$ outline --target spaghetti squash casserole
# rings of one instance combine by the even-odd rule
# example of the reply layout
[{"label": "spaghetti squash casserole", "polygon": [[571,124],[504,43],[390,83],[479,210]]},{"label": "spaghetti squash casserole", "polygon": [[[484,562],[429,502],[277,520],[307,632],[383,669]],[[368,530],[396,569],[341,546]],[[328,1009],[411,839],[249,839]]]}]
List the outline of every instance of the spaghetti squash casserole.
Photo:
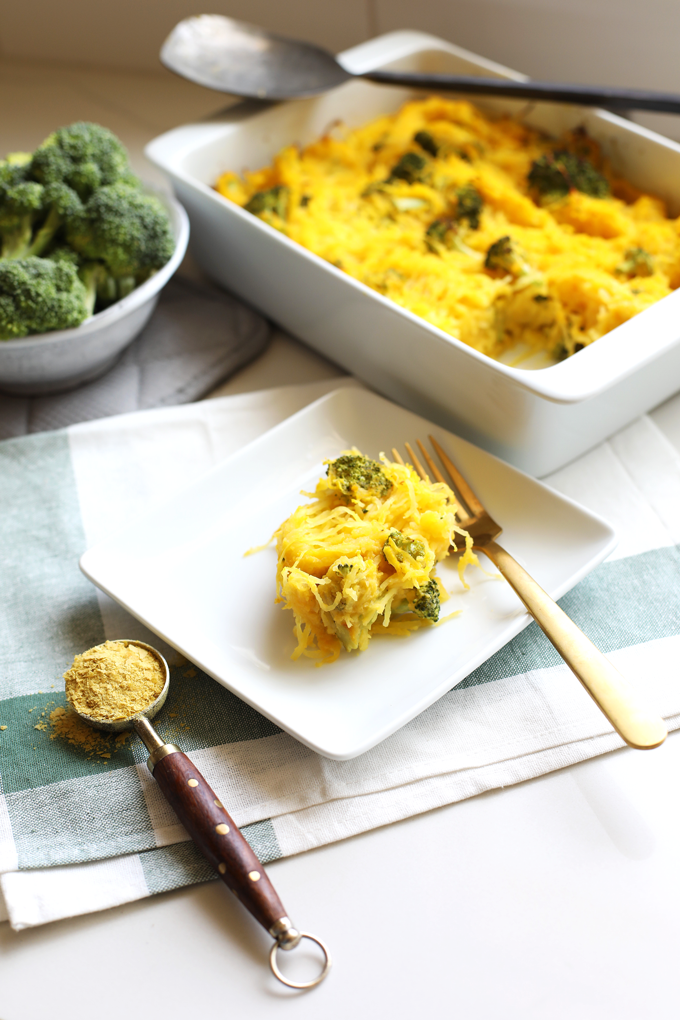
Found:
[{"label": "spaghetti squash casserole", "polygon": [[399,112],[346,132],[337,126],[305,148],[292,145],[279,152],[270,166],[240,175],[226,171],[215,186],[226,197],[354,278],[465,343],[490,356],[518,364],[530,356],[538,366],[571,356],[680,286],[680,223],[669,217],[663,202],[621,178],[582,128],[554,140],[507,116],[492,118],[468,102],[434,97],[407,103]]},{"label": "spaghetti squash casserole", "polygon": [[294,613],[297,644],[292,658],[304,655],[326,663],[336,660],[342,649],[364,651],[375,632],[405,635],[418,628],[435,624],[439,620],[440,602],[449,597],[435,576],[435,567],[457,543],[462,553],[457,566],[462,580],[465,565],[476,561],[471,539],[456,523],[456,500],[453,492],[445,483],[422,481],[411,466],[390,462],[385,458],[379,463],[352,449],[328,464],[327,474],[319,480],[311,502],[301,506],[277,529],[277,579],[280,602]]}]

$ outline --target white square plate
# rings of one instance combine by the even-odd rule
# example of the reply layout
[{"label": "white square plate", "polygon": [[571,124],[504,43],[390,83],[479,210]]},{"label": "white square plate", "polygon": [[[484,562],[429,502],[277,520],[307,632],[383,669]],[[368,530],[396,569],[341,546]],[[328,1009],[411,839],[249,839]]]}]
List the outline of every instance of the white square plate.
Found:
[{"label": "white square plate", "polygon": [[310,660],[293,661],[292,614],[274,603],[276,556],[273,546],[247,558],[243,552],[264,542],[301,501],[300,490],[312,491],[327,459],[354,445],[371,458],[431,433],[436,436],[504,529],[502,542],[554,598],[559,598],[607,556],[617,542],[613,530],[604,520],[482,450],[372,393],[352,388],[339,390],[308,406],[222,463],[158,509],[85,553],[79,562],[86,576],[187,658],[307,746],[332,759],[348,759],[367,751],[432,704],[525,627],[530,620],[509,585],[474,568],[467,571],[471,591],[461,589],[454,564],[441,564],[438,572],[452,598],[443,606],[443,616],[459,608],[463,614],[437,628],[424,629],[406,638],[375,637],[365,653],[341,656],[335,664],[317,668]]}]

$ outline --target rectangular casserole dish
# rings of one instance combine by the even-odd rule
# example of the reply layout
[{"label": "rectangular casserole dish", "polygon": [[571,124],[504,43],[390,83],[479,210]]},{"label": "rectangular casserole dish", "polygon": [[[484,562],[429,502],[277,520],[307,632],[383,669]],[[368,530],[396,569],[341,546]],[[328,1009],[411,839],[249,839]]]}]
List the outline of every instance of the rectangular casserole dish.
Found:
[{"label": "rectangular casserole dish", "polygon": [[[680,389],[680,289],[570,358],[551,367],[534,370],[508,366],[483,355],[372,290],[219,195],[212,186],[221,172],[265,166],[283,146],[293,143],[308,144],[339,119],[352,128],[391,111],[422,92],[356,80],[318,98],[275,104],[241,103],[210,122],[179,127],[155,139],[146,148],[148,159],[166,173],[190,217],[193,255],[208,274],[295,335],[384,394],[538,477],[554,471]],[[510,113],[555,136],[580,124],[598,141],[615,168],[639,188],[664,198],[673,217],[680,213],[680,145],[610,113],[569,106],[491,99],[477,103],[486,110]],[[340,54],[343,64],[355,72],[381,67],[418,69],[521,79],[525,77],[427,34],[407,31],[388,34]]]}]

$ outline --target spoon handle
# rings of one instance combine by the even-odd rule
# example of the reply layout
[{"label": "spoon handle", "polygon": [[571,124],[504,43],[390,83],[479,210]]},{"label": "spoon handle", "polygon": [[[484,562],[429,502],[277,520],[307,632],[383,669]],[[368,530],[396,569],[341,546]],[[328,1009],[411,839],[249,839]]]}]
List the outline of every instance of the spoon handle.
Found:
[{"label": "spoon handle", "polygon": [[452,91],[481,95],[495,95],[508,98],[546,101],[620,109],[631,109],[673,113],[680,113],[680,95],[646,90],[537,81],[531,80],[523,81],[462,75],[408,71],[376,70],[362,73],[361,77],[383,84],[429,89],[436,91]]},{"label": "spoon handle", "polygon": [[[275,938],[280,939],[285,930],[293,930],[284,908],[262,865],[232,819],[202,775],[183,752],[172,749],[158,760],[152,768],[153,775],[168,801],[198,848],[229,888],[256,919]],[[175,745],[164,745],[164,750]]]}]

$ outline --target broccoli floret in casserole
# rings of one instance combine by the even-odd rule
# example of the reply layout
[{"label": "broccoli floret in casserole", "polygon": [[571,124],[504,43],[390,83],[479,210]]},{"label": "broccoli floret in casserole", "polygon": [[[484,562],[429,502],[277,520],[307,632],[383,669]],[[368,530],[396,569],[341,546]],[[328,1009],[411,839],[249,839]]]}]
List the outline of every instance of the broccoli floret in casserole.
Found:
[{"label": "broccoli floret in casserole", "polygon": [[543,155],[533,162],[527,178],[530,188],[542,202],[549,202],[567,196],[571,190],[576,190],[595,198],[607,198],[610,192],[609,184],[603,175],[597,171],[590,161],[579,157],[568,151],[555,151]]},{"label": "broccoli floret in casserole", "polygon": [[401,553],[405,553],[414,559],[422,559],[425,554],[425,548],[422,542],[417,539],[409,538],[396,529],[392,529],[388,535],[388,539],[383,548],[395,546],[398,551],[395,556],[399,562],[403,562],[403,557]]},{"label": "broccoli floret in casserole", "polygon": [[392,488],[392,482],[385,474],[381,465],[377,462],[359,454],[344,454],[329,464],[327,471],[328,478],[336,482],[342,493],[347,496],[353,495],[359,490],[381,497],[386,496]]},{"label": "broccoli floret in casserole", "polygon": [[455,250],[472,257],[479,259],[479,253],[465,244],[460,235],[459,225],[451,219],[437,219],[430,224],[425,233],[425,245],[433,253],[439,255],[441,247],[451,250]]},{"label": "broccoli floret in casserole", "polygon": [[403,180],[409,184],[412,184],[423,179],[423,172],[427,164],[427,160],[418,154],[413,152],[406,152],[399,160],[392,169],[390,175],[387,179],[387,183],[392,183],[396,180]]},{"label": "broccoli floret in casserole", "polygon": [[473,230],[479,229],[481,212],[484,204],[482,197],[475,187],[471,185],[467,185],[460,188],[456,191],[457,203],[454,218],[457,222],[467,221],[469,228]]},{"label": "broccoli floret in casserole", "polygon": [[651,255],[644,249],[640,247],[636,247],[627,250],[624,255],[624,260],[615,270],[616,273],[630,278],[637,277],[647,277],[653,275],[654,271],[654,263]]},{"label": "broccoli floret in casserole", "polygon": [[428,248],[436,253],[437,251],[437,246],[442,245],[448,248],[454,247],[453,242],[457,232],[457,228],[451,219],[435,219],[427,228],[425,235],[425,242]]},{"label": "broccoli floret in casserole", "polygon": [[283,185],[278,185],[268,190],[255,193],[244,207],[251,214],[259,216],[264,213],[273,213],[283,220],[286,219],[290,194],[289,188]]},{"label": "broccoli floret in casserole", "polygon": [[489,271],[506,275],[512,275],[515,279],[532,272],[532,268],[514,240],[508,235],[504,235],[488,247],[483,267]]},{"label": "broccoli floret in casserole", "polygon": [[21,259],[0,259],[0,341],[78,326],[89,314],[86,287],[79,278],[75,265],[67,259],[52,260],[32,256]]},{"label": "broccoli floret in casserole", "polygon": [[439,153],[439,147],[430,133],[426,131],[422,130],[415,133],[412,140],[421,148],[433,157],[437,157]]},{"label": "broccoli floret in casserole", "polygon": [[413,610],[416,615],[429,620],[434,623],[438,622],[440,611],[440,594],[438,585],[436,580],[431,579],[419,592],[413,603]]}]

